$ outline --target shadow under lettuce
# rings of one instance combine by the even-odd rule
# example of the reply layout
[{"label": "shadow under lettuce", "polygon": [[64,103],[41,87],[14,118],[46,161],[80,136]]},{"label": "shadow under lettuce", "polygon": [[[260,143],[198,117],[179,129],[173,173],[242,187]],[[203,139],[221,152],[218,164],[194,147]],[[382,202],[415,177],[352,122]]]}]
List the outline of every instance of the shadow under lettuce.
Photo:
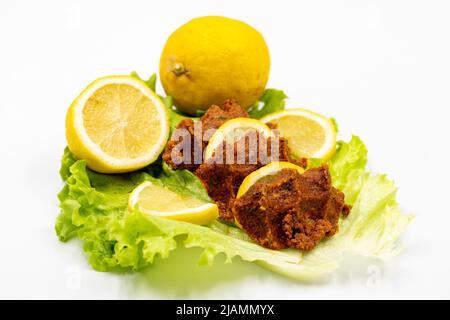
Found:
[{"label": "shadow under lettuce", "polygon": [[[243,261],[239,258],[234,258],[232,263],[225,263],[225,257],[221,254],[217,256],[212,266],[202,266],[198,264],[198,259],[203,249],[197,248],[189,248],[179,247],[172,251],[169,259],[163,259],[157,258],[153,264],[145,269],[133,274],[131,278],[124,282],[125,290],[125,294],[132,298],[138,298],[142,296],[151,296],[162,299],[184,299],[207,298],[210,291],[220,290],[220,287],[227,286],[233,286],[233,284],[252,279],[270,276],[270,272],[257,265]],[[228,297],[221,297],[214,293],[215,298],[245,298],[245,293],[232,292]]]}]

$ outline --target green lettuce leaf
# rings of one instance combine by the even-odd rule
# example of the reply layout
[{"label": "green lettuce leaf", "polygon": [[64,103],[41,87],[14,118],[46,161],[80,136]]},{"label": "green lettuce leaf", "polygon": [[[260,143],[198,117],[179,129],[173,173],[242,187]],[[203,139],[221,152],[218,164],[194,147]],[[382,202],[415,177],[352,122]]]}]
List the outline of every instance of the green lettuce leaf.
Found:
[{"label": "green lettuce leaf", "polygon": [[202,183],[193,173],[187,170],[173,170],[164,162],[162,167],[163,171],[161,175],[157,177],[163,184],[173,191],[182,194],[193,196],[197,198],[206,202],[212,202],[212,201]]},{"label": "green lettuce leaf", "polygon": [[345,252],[385,260],[397,254],[401,250],[397,240],[414,216],[401,213],[395,198],[396,186],[384,175],[374,175],[364,170],[367,160],[367,149],[361,140],[354,136],[350,142],[339,141],[337,152],[329,163],[334,185],[345,192],[347,202],[354,205],[350,215],[340,221],[340,230],[338,234],[322,242],[313,251],[304,253],[294,250],[273,251],[261,247],[253,243],[244,232],[237,228],[216,221],[205,227],[182,222],[144,216],[138,212],[130,213],[127,208],[128,194],[142,181],[151,180],[179,192],[190,194],[206,201],[210,200],[199,180],[191,172],[182,170],[174,171],[162,162],[131,174],[107,175],[96,173],[86,168],[86,161],[76,161],[66,148],[60,172],[65,184],[59,195],[61,212],[56,221],[56,231],[60,241],[67,241],[75,236],[81,239],[91,264],[96,270],[107,271],[126,269],[138,270],[152,264],[156,257],[168,258],[171,251],[180,246],[204,248],[199,261],[203,265],[211,265],[219,253],[225,254],[227,262],[231,262],[233,257],[240,256],[243,260],[255,263],[280,274],[304,281],[311,281],[330,273],[339,267]]},{"label": "green lettuce leaf", "polygon": [[337,150],[330,163],[330,172],[333,179],[333,184],[337,189],[342,190],[347,185],[347,181],[351,173],[355,173],[362,174],[367,163],[367,150],[365,145],[359,137],[353,136],[349,142],[338,141],[337,146]]},{"label": "green lettuce leaf", "polygon": [[187,170],[173,170],[163,161],[160,163],[146,168],[144,173],[130,176],[137,185],[147,180],[149,180],[156,184],[163,186],[177,193],[194,197],[205,202],[212,202],[212,201],[202,183],[193,173]]},{"label": "green lettuce leaf", "polygon": [[336,132],[337,134],[339,131],[339,126],[336,119],[333,117],[330,118],[330,119],[333,125]]},{"label": "green lettuce leaf", "polygon": [[178,110],[173,104],[173,99],[170,95],[165,97],[161,97],[161,98],[165,105],[168,110],[170,122],[171,132],[173,132],[176,128],[180,121],[181,121],[188,118],[195,120],[199,120],[199,117],[196,117],[190,116]]},{"label": "green lettuce leaf", "polygon": [[[296,263],[300,261],[301,253],[295,250],[281,251],[268,250],[253,243],[239,230],[227,231],[226,226],[216,221],[209,226],[199,226],[188,223],[163,219],[155,217],[145,217],[139,213],[130,213],[127,208],[128,195],[142,181],[151,180],[183,193],[193,195],[204,200],[211,201],[200,181],[191,172],[184,170],[173,171],[162,163],[162,173],[155,178],[145,170],[131,174],[113,175],[100,174],[87,169],[84,159],[72,163],[63,160],[61,172],[69,172],[63,189],[59,195],[61,212],[57,219],[55,228],[60,241],[67,241],[76,236],[84,242],[83,248],[89,257],[89,261],[96,270],[103,271],[119,270],[125,268],[136,270],[147,266],[153,262],[155,257],[168,258],[170,251],[181,245],[192,247],[200,247],[205,250],[199,260],[201,264],[212,265],[215,256],[223,252],[230,263],[233,257],[238,256],[247,261],[255,261],[264,260]],[[74,159],[67,148],[62,159]]]},{"label": "green lettuce leaf", "polygon": [[250,117],[258,119],[263,117],[271,113],[283,110],[285,109],[285,100],[287,97],[283,91],[275,89],[266,89],[260,99],[254,105],[250,107],[249,112]]},{"label": "green lettuce leaf", "polygon": [[340,230],[336,235],[320,243],[314,250],[303,254],[301,262],[296,267],[289,263],[281,263],[261,262],[264,266],[278,273],[304,281],[311,280],[331,272],[339,267],[345,253],[386,260],[400,252],[401,248],[398,243],[398,239],[414,216],[410,214],[402,214],[396,199],[397,187],[384,175],[375,175],[365,171],[367,160],[367,149],[359,137],[353,136],[350,142],[339,141],[337,152],[329,163],[331,173],[334,186],[343,191],[346,197],[346,202],[353,205],[350,215],[346,218],[340,220]]},{"label": "green lettuce leaf", "polygon": [[402,248],[398,245],[398,239],[409,223],[413,219],[413,215],[402,214],[395,200],[396,189],[392,182],[381,175],[375,176],[365,172],[362,176],[352,175],[351,179],[359,180],[350,182],[347,190],[353,188],[349,186],[354,182],[359,194],[350,214],[347,218],[340,221],[340,231],[334,237],[321,242],[313,251],[303,254],[301,262],[296,266],[289,263],[270,262],[264,261],[260,263],[271,270],[284,275],[304,281],[314,280],[337,269],[342,261],[344,253],[386,260],[398,254]]},{"label": "green lettuce leaf", "polygon": [[145,80],[140,77],[136,71],[132,71],[130,75],[135,78],[144,82],[152,91],[156,93],[156,85],[157,77],[156,73],[152,74],[148,80]]},{"label": "green lettuce leaf", "polygon": [[[397,254],[400,250],[398,239],[414,216],[401,213],[396,200],[396,186],[384,175],[374,175],[366,171],[367,150],[362,140],[355,136],[349,142],[339,141],[336,153],[329,163],[334,186],[346,194],[346,202],[353,205],[352,213],[340,222],[340,230],[338,234],[322,242],[313,251],[304,253],[292,249],[280,251],[269,250],[254,244],[244,232],[238,228],[215,221],[207,226],[199,226],[183,222],[145,216],[138,212],[129,212],[127,207],[128,197],[131,191],[142,182],[148,180],[180,193],[196,197],[207,202],[211,201],[201,182],[191,172],[184,170],[172,170],[160,159],[146,168],[130,174],[110,175],[96,173],[88,169],[85,161],[75,159],[67,147],[63,155],[60,174],[65,184],[58,196],[61,210],[55,222],[55,229],[60,241],[67,241],[75,237],[79,238],[92,266],[98,271],[138,270],[152,264],[156,258],[168,258],[171,251],[179,246],[204,248],[198,263],[210,266],[218,254],[223,253],[228,263],[238,255],[245,261],[253,262],[280,274],[304,281],[311,281],[330,273],[339,267],[345,252],[352,254],[382,259],[387,259]],[[251,117],[260,118],[270,113],[284,109],[286,96],[281,90],[267,89],[261,98],[249,111]],[[168,109],[172,131],[180,121],[188,117],[174,108],[172,97],[160,97]],[[145,83],[152,91],[156,90],[156,76],[154,73]],[[322,164],[319,160],[312,160],[311,166]],[[134,71],[131,75],[142,80]]]}]

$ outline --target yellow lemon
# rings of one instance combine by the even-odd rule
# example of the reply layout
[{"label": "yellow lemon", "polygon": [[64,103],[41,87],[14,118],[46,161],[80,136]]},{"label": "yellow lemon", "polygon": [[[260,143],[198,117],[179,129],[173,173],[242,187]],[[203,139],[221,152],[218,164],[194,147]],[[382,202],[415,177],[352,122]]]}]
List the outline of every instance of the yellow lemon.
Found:
[{"label": "yellow lemon", "polygon": [[169,219],[178,220],[203,225],[208,223],[218,217],[218,208],[216,204],[212,203],[206,203],[196,198],[182,195],[172,191],[165,187],[147,181],[141,184],[130,194],[129,201],[129,210],[132,211],[137,207],[141,213],[146,215],[162,217]]},{"label": "yellow lemon", "polygon": [[285,137],[288,141],[291,152],[298,157],[315,158],[326,160],[330,159],[335,152],[336,148],[336,131],[333,122],[327,117],[305,109],[290,109],[270,114],[260,120],[265,123],[273,123],[277,124],[281,136]]},{"label": "yellow lemon", "polygon": [[145,83],[130,76],[108,76],[94,81],[77,97],[68,110],[66,120],[66,135],[69,148],[76,158],[86,160],[89,168],[102,173],[119,173],[133,171],[146,166],[156,160],[164,147],[169,135],[169,124],[167,111],[164,105],[154,92],[147,87]]},{"label": "yellow lemon", "polygon": [[184,112],[195,115],[197,110],[205,110],[213,104],[220,105],[228,98],[236,99],[244,108],[248,108],[260,97],[264,90],[269,76],[270,62],[269,50],[262,35],[255,29],[243,22],[228,18],[217,16],[207,16],[194,19],[180,27],[170,36],[165,45],[160,60],[160,78],[165,91],[169,95],[173,97],[175,105]]}]

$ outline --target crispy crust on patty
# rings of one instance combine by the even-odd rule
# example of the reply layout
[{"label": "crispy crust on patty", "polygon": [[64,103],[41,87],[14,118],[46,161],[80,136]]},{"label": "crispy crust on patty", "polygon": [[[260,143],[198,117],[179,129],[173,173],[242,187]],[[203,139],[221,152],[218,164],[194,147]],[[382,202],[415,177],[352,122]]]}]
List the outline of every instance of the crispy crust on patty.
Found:
[{"label": "crispy crust on patty", "polygon": [[[223,151],[223,159],[233,159],[221,164],[214,162],[203,163],[203,151],[207,145],[207,139],[212,130],[216,129],[230,119],[241,117],[248,117],[248,113],[234,100],[227,100],[222,107],[212,105],[199,120],[185,119],[178,124],[177,129],[184,129],[176,132],[183,134],[173,133],[171,138],[167,145],[162,157],[165,162],[175,169],[186,169],[192,171],[200,178],[212,199],[218,204],[221,219],[230,222],[234,221],[231,210],[238,188],[246,176],[257,169],[273,161],[288,161],[306,168],[307,159],[296,159],[291,156],[286,139],[278,137],[268,139],[257,136],[257,143],[251,149],[247,140],[245,140],[245,149],[239,149],[238,142],[230,149],[225,146],[220,146]],[[201,130],[194,130],[196,121],[201,121]],[[276,129],[276,124],[268,124],[271,129]],[[234,150],[233,154],[227,155],[226,150]],[[278,153],[278,158],[273,157]]]},{"label": "crispy crust on patty", "polygon": [[[222,124],[231,119],[241,117],[248,117],[248,113],[234,100],[230,99],[225,101],[222,107],[215,105],[211,106],[199,120],[195,120],[188,118],[181,121],[177,126],[176,130],[168,142],[164,151],[162,158],[167,163],[174,169],[186,169],[191,171],[195,171],[203,161],[203,151],[207,144],[208,137],[203,136],[212,130],[219,128]],[[196,121],[201,121],[201,130],[194,130],[194,125]],[[187,161],[178,162],[173,159],[187,159]],[[184,134],[178,134],[177,129],[181,129]],[[184,154],[185,149],[189,151],[189,155]]]},{"label": "crispy crust on patty", "polygon": [[301,174],[292,169],[283,169],[276,175],[265,177],[256,183],[240,198],[234,201],[232,211],[238,222],[254,241],[265,247],[273,249],[280,249],[291,247],[303,250],[312,250],[323,238],[334,235],[338,231],[340,214],[348,215],[351,207],[345,204],[343,193],[332,187],[330,174],[327,165],[321,167],[310,169]]},{"label": "crispy crust on patty", "polygon": [[[238,147],[239,141],[235,142],[233,159],[232,163],[217,163],[212,159],[200,165],[195,173],[203,183],[211,198],[215,201],[219,208],[219,215],[221,220],[232,223],[234,220],[232,209],[236,196],[238,190],[244,178],[252,172],[273,161],[286,161],[293,162],[302,167],[306,167],[306,158],[302,161],[297,161],[290,158],[287,142],[284,138],[272,137],[268,139],[258,135],[257,143],[250,145],[245,139],[245,152],[244,150],[245,161],[238,162]],[[223,154],[223,159],[225,159],[227,150],[232,150],[222,146]],[[274,149],[278,154],[271,154]],[[276,144],[273,149],[271,144]]]}]

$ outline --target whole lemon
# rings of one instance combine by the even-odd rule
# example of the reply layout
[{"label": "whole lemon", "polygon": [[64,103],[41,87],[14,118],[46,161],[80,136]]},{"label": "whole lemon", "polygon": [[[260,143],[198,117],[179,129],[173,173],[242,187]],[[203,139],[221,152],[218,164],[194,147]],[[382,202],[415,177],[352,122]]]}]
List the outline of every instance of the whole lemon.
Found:
[{"label": "whole lemon", "polygon": [[190,114],[196,114],[197,110],[205,110],[214,103],[220,105],[228,98],[236,99],[244,108],[248,108],[260,97],[264,90],[269,76],[270,62],[269,50],[263,37],[259,32],[244,22],[220,16],[206,16],[193,19],[173,32],[165,44],[160,61],[160,78],[166,94],[172,96],[175,104],[180,110]]}]

